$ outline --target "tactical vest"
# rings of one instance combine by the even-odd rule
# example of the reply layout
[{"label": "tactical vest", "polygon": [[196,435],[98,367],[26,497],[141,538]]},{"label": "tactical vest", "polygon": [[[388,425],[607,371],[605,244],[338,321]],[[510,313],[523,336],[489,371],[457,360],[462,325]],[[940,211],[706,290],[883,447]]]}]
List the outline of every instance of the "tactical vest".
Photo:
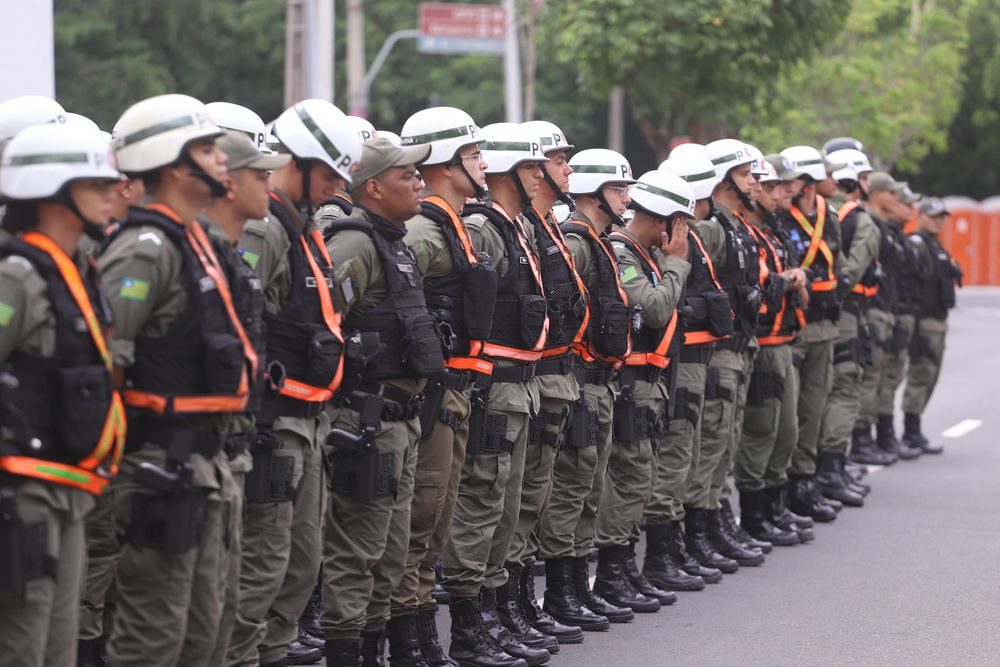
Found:
[{"label": "tactical vest", "polygon": [[577,347],[583,359],[588,362],[600,360],[614,364],[623,361],[631,350],[631,312],[620,280],[618,268],[606,238],[602,238],[586,223],[570,220],[559,225],[563,234],[572,234],[584,240],[589,246],[597,266],[597,279],[587,287],[589,297],[590,317],[584,337]]},{"label": "tactical vest", "polygon": [[548,310],[549,326],[544,357],[563,355],[580,341],[589,323],[591,314],[587,302],[586,290],[576,271],[574,262],[558,226],[550,220],[544,220],[535,209],[526,211],[526,217],[534,226],[537,250]]},{"label": "tactical vest", "polygon": [[794,340],[796,333],[801,327],[804,316],[798,304],[798,295],[794,292],[785,291],[785,281],[777,275],[789,269],[793,263],[786,240],[765,225],[753,229],[758,241],[760,273],[764,296],[760,308],[756,331],[758,343],[763,346],[779,345]]},{"label": "tactical vest", "polygon": [[516,223],[496,208],[479,203],[466,205],[462,215],[481,214],[497,230],[504,242],[508,266],[504,275],[498,275],[497,292],[491,333],[484,346],[484,353],[493,357],[525,362],[535,362],[540,358],[546,341],[548,327],[547,306],[542,287],[542,281],[537,261],[522,232],[515,227]]},{"label": "tactical vest", "polygon": [[353,214],[354,208],[353,201],[349,198],[342,194],[338,193],[329,199],[323,202],[323,207],[332,205],[338,207],[342,212],[345,217],[349,217]]},{"label": "tactical vest", "polygon": [[288,261],[291,273],[291,291],[278,313],[264,313],[270,391],[264,396],[264,423],[271,423],[275,416],[315,416],[340,385],[343,372],[343,338],[339,314],[334,309],[332,298],[334,270],[320,233],[314,230],[307,233],[293,218],[293,214],[277,196],[271,193],[270,214],[283,228],[290,242]]},{"label": "tactical vest", "polygon": [[821,195],[816,195],[816,219],[814,223],[794,205],[783,217],[790,237],[802,257],[800,267],[805,269],[810,278],[811,297],[807,312],[807,321],[839,320],[840,304],[837,293],[838,282],[834,272],[836,253],[840,241],[838,227],[831,218],[832,213],[825,199]]},{"label": "tactical vest", "polygon": [[738,219],[735,223],[722,214],[715,217],[725,232],[727,248],[725,263],[716,269],[718,280],[729,294],[734,316],[735,331],[746,337],[752,337],[755,331],[761,299],[757,242],[745,223],[735,211],[731,214]]},{"label": "tactical vest", "polygon": [[371,222],[359,219],[343,219],[332,223],[328,230],[331,237],[343,231],[352,230],[363,232],[372,239],[385,277],[388,296],[384,301],[362,313],[351,312],[343,323],[349,341],[356,337],[364,344],[368,340],[377,340],[378,354],[364,359],[348,354],[345,370],[345,389],[349,391],[362,381],[380,380],[396,378],[428,378],[441,375],[444,371],[441,336],[434,320],[428,312],[423,289],[423,279],[413,254],[401,239],[391,240],[381,234]]},{"label": "tactical vest", "polygon": [[734,332],[734,315],[729,292],[724,289],[717,277],[714,265],[698,236],[692,230],[688,234],[691,269],[685,286],[682,325],[685,346],[691,346],[714,342],[727,338]]},{"label": "tactical vest", "polygon": [[[0,390],[0,425],[13,436],[14,443],[0,441],[0,471],[69,486],[100,495],[115,472],[124,442],[124,409],[120,398],[114,390],[105,334],[111,323],[111,311],[99,289],[95,269],[82,276],[52,240],[30,231],[24,238],[37,240],[10,239],[0,247],[0,259],[16,255],[28,260],[46,284],[46,292],[55,320],[55,349],[53,358],[42,358],[19,351],[12,353],[0,371],[13,377],[17,386],[4,385]],[[62,262],[64,271],[80,280],[71,286],[56,261]]]},{"label": "tactical vest", "polygon": [[957,277],[951,257],[943,247],[938,238],[925,232],[919,232],[915,234],[922,239],[931,255],[933,262],[933,274],[922,276],[921,282],[922,290],[921,316],[943,320],[947,319],[948,311],[956,305],[956,298],[955,281]]},{"label": "tactical vest", "polygon": [[[878,258],[869,265],[864,273],[852,289],[845,303],[856,301],[861,308],[865,308],[873,297],[878,293]],[[848,201],[838,209],[838,218],[841,228],[841,241],[844,254],[849,256],[853,245],[853,238],[856,230],[857,218],[861,208],[856,201]]]},{"label": "tactical vest", "polygon": [[[676,308],[667,325],[663,327],[654,327],[643,322],[637,330],[632,327],[631,352],[626,359],[626,366],[648,365],[664,369],[679,352],[683,329],[679,326],[680,314]],[[638,261],[646,279],[655,286],[661,282],[662,274],[649,254],[630,237],[616,230],[609,235],[615,242],[623,244]]]},{"label": "tactical vest", "polygon": [[421,214],[438,224],[447,243],[454,267],[449,274],[425,281],[424,291],[428,309],[441,330],[447,367],[457,370],[473,370],[489,374],[490,364],[480,357],[485,341],[490,336],[497,290],[497,277],[494,268],[476,254],[463,223],[443,198],[432,196],[424,199],[421,205]]},{"label": "tactical vest", "polygon": [[205,413],[241,411],[245,409],[250,389],[249,366],[256,366],[256,357],[241,338],[241,331],[230,317],[226,300],[216,279],[209,273],[199,251],[190,243],[184,226],[159,210],[132,208],[127,219],[119,228],[118,233],[129,228],[148,226],[154,227],[179,249],[183,258],[183,279],[187,297],[186,307],[170,324],[164,335],[156,337],[139,335],[135,340],[135,362],[126,371],[125,401],[129,406],[159,413]]}]

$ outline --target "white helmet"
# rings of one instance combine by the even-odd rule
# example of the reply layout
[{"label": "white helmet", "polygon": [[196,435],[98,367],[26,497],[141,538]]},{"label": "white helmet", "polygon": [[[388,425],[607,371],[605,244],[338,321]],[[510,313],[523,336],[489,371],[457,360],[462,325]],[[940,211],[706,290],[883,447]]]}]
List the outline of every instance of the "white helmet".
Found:
[{"label": "white helmet", "polygon": [[569,162],[573,170],[569,177],[569,183],[568,190],[570,194],[579,195],[590,195],[598,192],[606,185],[611,183],[632,184],[636,182],[633,176],[629,162],[623,155],[609,149],[587,149],[573,155]]},{"label": "white helmet", "polygon": [[755,158],[748,152],[746,144],[736,139],[721,139],[710,143],[705,146],[705,154],[711,161],[715,169],[718,180],[722,181],[732,169],[745,164],[752,163]]},{"label": "white helmet", "polygon": [[261,117],[249,108],[237,104],[226,102],[213,102],[206,105],[209,115],[213,122],[222,128],[241,132],[247,135],[259,151],[266,153],[272,152],[267,145],[267,130]]},{"label": "white helmet", "polygon": [[873,171],[872,167],[867,156],[862,151],[848,148],[834,151],[827,155],[828,160],[834,163],[842,163],[851,166],[859,175]]},{"label": "white helmet", "polygon": [[689,154],[704,155],[704,145],[697,143],[690,142],[676,145],[668,154],[668,158],[683,157]]},{"label": "white helmet", "polygon": [[760,160],[762,164],[762,173],[755,175],[759,183],[778,182],[784,182],[771,162],[761,157]]},{"label": "white helmet", "polygon": [[343,112],[331,103],[318,99],[307,99],[285,110],[272,124],[273,135],[295,157],[301,160],[316,160],[325,164],[350,183],[352,171],[361,158],[363,143]]},{"label": "white helmet", "polygon": [[762,152],[754,146],[750,144],[746,144],[747,153],[752,157],[751,168],[751,172],[755,177],[769,174],[768,173],[768,168]]},{"label": "white helmet", "polygon": [[452,162],[459,150],[466,146],[482,143],[483,139],[481,131],[469,114],[455,107],[434,107],[415,112],[404,124],[400,132],[402,147],[427,143],[431,145],[431,153],[422,164],[429,165],[446,164]]},{"label": "white helmet", "polygon": [[506,174],[512,172],[520,163],[535,162],[539,163],[548,161],[541,149],[540,138],[533,132],[519,124],[511,123],[493,123],[482,128],[482,142],[483,160],[487,162],[486,174]]},{"label": "white helmet", "polygon": [[851,137],[837,137],[826,142],[823,146],[823,152],[828,154],[843,149],[851,149],[859,151],[863,151],[864,147],[861,141]]},{"label": "white helmet", "polygon": [[175,163],[181,156],[186,146],[193,141],[221,135],[223,130],[212,122],[204,104],[193,97],[177,94],[168,94],[152,97],[134,104],[125,111],[116,125],[113,134],[112,146],[119,169],[126,174],[139,174],[152,171]]},{"label": "white helmet", "polygon": [[362,142],[378,137],[379,135],[371,122],[364,118],[358,116],[348,115],[346,119],[348,126],[354,130],[358,135]]},{"label": "white helmet", "polygon": [[855,181],[859,181],[859,175],[856,169],[853,165],[848,164],[842,168],[831,173],[831,175],[834,180],[839,181],[846,180]]},{"label": "white helmet", "polygon": [[102,131],[95,121],[87,117],[77,113],[67,112],[65,115],[67,123],[82,127],[99,135]]},{"label": "white helmet", "polygon": [[522,125],[540,137],[543,154],[547,154],[559,150],[573,150],[574,146],[568,143],[562,130],[557,126],[550,122],[542,120],[535,120],[522,123]]},{"label": "white helmet", "polygon": [[[699,200],[710,198],[719,181],[713,164],[704,153],[704,148],[699,146],[697,150],[690,149],[683,151],[678,156],[676,149],[670,153],[670,157],[659,166],[659,170],[678,176],[687,182],[692,188],[695,198]],[[683,144],[689,146],[695,144]]]},{"label": "white helmet", "polygon": [[107,144],[93,131],[75,124],[43,125],[28,126],[6,144],[0,163],[0,195],[11,200],[36,200],[52,198],[71,182],[83,179],[119,180],[120,175],[113,165]]},{"label": "white helmet", "polygon": [[62,106],[54,100],[47,97],[36,95],[26,95],[9,99],[0,103],[0,140],[9,139],[25,128],[34,125],[54,122],[63,123],[67,122],[66,113]]},{"label": "white helmet", "polygon": [[387,139],[391,142],[397,147],[401,147],[401,139],[399,135],[393,132],[386,130],[376,130],[378,137]]},{"label": "white helmet", "polygon": [[677,212],[692,219],[696,200],[693,189],[682,177],[658,169],[644,173],[631,190],[631,202],[630,206],[661,218],[668,218]]},{"label": "white helmet", "polygon": [[827,175],[824,159],[817,149],[810,146],[801,145],[787,148],[781,151],[780,155],[789,159],[792,163],[793,169],[806,175],[817,181],[822,181],[826,179]]}]

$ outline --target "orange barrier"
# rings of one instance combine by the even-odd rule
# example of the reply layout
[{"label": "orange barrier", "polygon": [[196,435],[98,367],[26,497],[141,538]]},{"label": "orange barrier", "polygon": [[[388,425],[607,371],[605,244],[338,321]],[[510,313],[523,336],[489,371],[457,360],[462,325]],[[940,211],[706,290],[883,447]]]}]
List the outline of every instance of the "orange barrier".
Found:
[{"label": "orange barrier", "polygon": [[1000,197],[993,197],[982,202],[965,197],[944,197],[945,203],[951,213],[949,220],[942,232],[942,243],[959,263],[965,275],[965,285],[1000,285]]}]

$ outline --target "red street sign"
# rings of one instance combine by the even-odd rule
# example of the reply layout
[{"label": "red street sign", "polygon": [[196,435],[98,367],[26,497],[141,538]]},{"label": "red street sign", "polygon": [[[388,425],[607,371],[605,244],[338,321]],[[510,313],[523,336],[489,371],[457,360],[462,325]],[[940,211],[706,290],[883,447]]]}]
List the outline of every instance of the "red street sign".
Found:
[{"label": "red street sign", "polygon": [[503,39],[506,34],[506,13],[503,7],[495,5],[461,4],[429,2],[419,4],[418,17],[419,29],[423,36],[442,37],[454,37],[488,39]]}]

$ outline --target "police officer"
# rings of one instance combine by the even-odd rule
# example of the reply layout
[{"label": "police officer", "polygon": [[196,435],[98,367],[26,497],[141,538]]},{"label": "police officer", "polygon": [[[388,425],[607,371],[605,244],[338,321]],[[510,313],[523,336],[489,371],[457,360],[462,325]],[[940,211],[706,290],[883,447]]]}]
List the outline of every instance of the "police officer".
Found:
[{"label": "police officer", "polygon": [[649,612],[676,601],[676,594],[653,585],[637,568],[632,543],[651,491],[656,472],[654,445],[667,420],[668,376],[677,360],[683,333],[677,308],[688,274],[688,220],[692,218],[696,201],[692,187],[679,176],[662,171],[649,171],[633,186],[629,206],[635,213],[624,229],[610,234],[619,264],[621,280],[628,304],[636,315],[630,327],[631,348],[619,373],[619,395],[615,404],[614,435],[607,480],[598,510],[597,539],[599,558],[595,591],[617,605],[625,606],[636,612]]},{"label": "police officer", "polygon": [[851,443],[851,435],[859,413],[863,368],[870,363],[871,336],[869,330],[867,314],[869,303],[877,288],[875,266],[881,241],[879,227],[860,205],[860,179],[853,165],[841,163],[828,168],[828,178],[817,186],[817,193],[836,209],[841,235],[841,246],[845,260],[839,275],[844,296],[833,349],[833,376],[832,389],[827,401],[819,439],[816,484],[822,493],[849,506],[862,506],[870,488],[853,480],[844,470]]},{"label": "police officer", "polygon": [[327,102],[307,99],[282,112],[271,128],[281,145],[278,152],[292,155],[290,163],[272,173],[268,218],[248,222],[238,244],[243,260],[255,270],[264,290],[267,358],[267,385],[256,423],[256,441],[252,444],[253,468],[245,480],[246,507],[239,608],[227,658],[229,664],[280,663],[297,636],[297,622],[315,586],[322,555],[323,468],[321,447],[330,428],[325,410],[342,377],[342,336],[332,286],[333,269],[313,211],[345,185],[360,154],[360,138],[345,127],[343,112]]},{"label": "police officer", "polygon": [[795,513],[824,522],[834,521],[839,501],[826,501],[813,484],[816,471],[816,452],[827,398],[832,388],[833,374],[833,342],[837,335],[837,324],[840,314],[840,292],[838,274],[843,260],[840,250],[840,234],[835,219],[836,212],[816,190],[816,184],[827,180],[827,171],[823,158],[817,150],[809,146],[792,146],[779,153],[792,163],[792,168],[803,174],[792,183],[792,207],[781,215],[782,224],[802,258],[800,266],[808,273],[811,295],[805,315],[807,323],[793,345],[793,359],[799,371],[800,387],[798,406],[799,435],[789,471],[790,486],[789,505]]},{"label": "police officer", "polygon": [[[645,511],[647,546],[642,572],[654,586],[673,591],[694,591],[721,580],[722,574],[717,568],[703,566],[689,553],[685,541],[685,502],[690,472],[696,461],[706,380],[706,368],[716,343],[733,332],[733,320],[730,298],[718,281],[715,268],[722,258],[718,248],[714,256],[710,255],[689,222],[687,263],[690,267],[680,309],[683,340],[670,382],[677,387],[670,392],[674,405],[668,429],[661,437],[656,453],[655,477]],[[700,144],[684,144],[674,149],[659,169],[678,176],[691,185],[695,199],[694,220],[709,218],[713,207],[712,194],[719,180],[714,166]],[[624,250],[615,245],[620,260]]]},{"label": "police officer", "polygon": [[909,363],[903,397],[904,427],[903,440],[912,448],[919,448],[926,454],[940,454],[943,450],[942,446],[933,444],[922,434],[920,419],[937,383],[944,354],[948,310],[955,306],[955,286],[961,286],[962,271],[941,244],[939,235],[950,214],[945,205],[939,198],[925,198],[918,206],[917,230],[907,238],[915,251],[918,280],[920,309],[913,340],[909,349]]},{"label": "police officer", "polygon": [[755,538],[779,546],[789,546],[814,539],[811,518],[792,517],[785,506],[786,470],[794,448],[797,435],[797,375],[792,363],[791,343],[800,327],[799,318],[801,307],[808,299],[806,272],[796,266],[797,261],[786,235],[778,226],[777,211],[781,210],[789,189],[788,182],[798,176],[777,157],[761,161],[762,171],[753,195],[756,206],[747,215],[758,246],[762,296],[756,332],[759,347],[748,383],[746,403],[739,428],[741,441],[734,460],[734,476],[741,507],[740,526]]},{"label": "police officer", "polygon": [[483,346],[483,352],[494,364],[490,379],[478,378],[473,390],[469,439],[457,497],[450,542],[445,550],[443,587],[451,595],[452,639],[449,655],[461,664],[507,667],[548,662],[549,651],[525,646],[499,622],[495,590],[507,584],[506,564],[519,506],[530,416],[540,408],[537,387],[533,382],[535,363],[542,355],[548,330],[548,317],[538,261],[525,230],[530,223],[522,213],[537,195],[542,179],[541,164],[546,161],[537,135],[518,124],[498,123],[484,127],[482,133],[487,185],[492,202],[466,205],[463,216],[475,249],[489,256],[499,278],[491,331]]},{"label": "police officer", "polygon": [[0,245],[0,472],[0,547],[5,565],[0,575],[0,654],[4,663],[22,665],[73,665],[76,659],[79,600],[85,561],[84,520],[118,468],[124,442],[124,408],[111,380],[112,361],[106,336],[112,319],[92,265],[77,247],[84,234],[99,239],[111,218],[114,187],[119,177],[109,158],[107,143],[88,130],[66,125],[38,125],[22,130],[4,146],[0,174],[0,194],[6,202],[5,230],[17,236]]},{"label": "police officer", "polygon": [[[541,405],[529,423],[521,498],[507,563],[508,583],[497,591],[502,621],[527,646],[558,651],[558,638],[530,624],[529,617],[538,615],[521,594],[524,570],[531,570],[539,547],[538,531],[541,517],[546,513],[552,487],[553,470],[558,450],[566,444],[565,436],[571,403],[579,399],[580,389],[573,371],[578,362],[578,349],[591,315],[585,288],[565,239],[552,213],[554,203],[572,201],[567,192],[573,169],[568,162],[572,147],[558,126],[546,121],[530,121],[522,126],[536,136],[548,161],[542,165],[544,181],[524,214],[530,225],[526,230],[538,258],[548,306],[549,328],[545,351],[536,365],[535,378]],[[582,639],[582,630],[543,623],[550,632],[562,634],[564,642],[571,638]]]},{"label": "police officer", "polygon": [[203,103],[185,95],[162,95],[134,104],[120,118],[112,144],[120,170],[145,182],[148,204],[132,209],[97,259],[116,321],[111,349],[126,405],[130,408],[127,450],[115,498],[115,512],[126,542],[119,556],[116,583],[117,609],[108,648],[108,664],[208,664],[222,612],[227,536],[231,536],[229,511],[236,492],[222,445],[234,415],[245,410],[257,371],[257,355],[234,307],[234,297],[215,244],[195,218],[216,198],[225,194],[226,158],[214,141],[222,132],[209,118]]},{"label": "police officer", "polygon": [[[633,617],[632,611],[609,603],[591,592],[587,560],[594,543],[596,519],[604,485],[612,441],[612,419],[614,400],[612,376],[627,351],[628,331],[594,339],[591,328],[583,340],[585,369],[577,375],[575,400],[571,407],[570,429],[555,462],[549,506],[541,518],[539,529],[540,552],[545,559],[546,581],[543,611],[559,623],[589,631],[608,629],[611,622],[626,622]],[[618,270],[617,265],[603,264],[595,252],[609,253],[603,240],[614,224],[620,224],[628,202],[628,186],[634,182],[628,161],[621,154],[605,149],[589,149],[572,155],[567,189],[575,200],[575,209],[564,224],[568,246],[578,268],[578,274],[590,290],[590,319],[604,317],[605,306],[595,303],[595,289],[601,290],[596,296],[600,300],[614,300],[611,289],[617,293],[617,277],[613,283],[609,273]],[[608,317],[614,317],[614,304],[607,303]],[[576,642],[582,640],[582,635],[574,633]],[[624,296],[618,293],[618,300],[624,302]]]},{"label": "police officer", "polygon": [[[233,289],[235,307],[258,354],[258,367],[262,373],[265,362],[263,316],[263,294],[260,281],[255,272],[243,260],[235,248],[248,220],[266,218],[269,204],[269,173],[288,164],[291,156],[272,154],[263,142],[265,124],[253,111],[237,105],[222,108],[218,105],[227,103],[212,103],[207,106],[212,119],[227,131],[216,142],[228,158],[225,182],[228,194],[214,200],[203,216],[209,234],[220,240],[220,258],[224,259]],[[231,509],[232,535],[229,545],[225,606],[210,664],[223,665],[237,611],[242,556],[243,494],[239,492]],[[252,458],[249,449],[255,438],[255,414],[260,408],[264,382],[260,378],[248,404],[246,412],[235,417],[226,440],[225,448],[234,482],[238,489],[243,489],[246,475],[252,468]],[[260,140],[250,140],[251,135]]]},{"label": "police officer", "polygon": [[431,665],[454,665],[439,642],[435,619],[437,609],[432,594],[435,584],[435,565],[448,539],[469,430],[469,389],[476,376],[490,373],[493,365],[479,354],[492,323],[491,307],[496,294],[496,277],[492,267],[476,252],[460,215],[466,200],[482,193],[485,166],[479,146],[482,137],[475,122],[466,112],[450,107],[437,107],[418,111],[405,122],[400,146],[430,145],[430,154],[418,165],[425,185],[419,214],[407,220],[404,242],[411,248],[424,279],[424,291],[429,310],[448,337],[444,342],[446,373],[428,383],[421,409],[421,439],[418,449],[406,570],[391,597],[391,619],[388,624],[390,659],[395,664],[419,664],[419,654]]},{"label": "police officer", "polygon": [[734,139],[722,139],[706,145],[705,152],[714,165],[718,182],[712,194],[714,214],[695,227],[710,255],[720,255],[717,273],[720,284],[729,293],[734,319],[733,335],[716,344],[707,367],[698,454],[691,467],[685,501],[688,550],[703,566],[716,568],[725,573],[735,572],[739,565],[756,566],[764,562],[763,549],[770,545],[751,543],[737,533],[728,502],[723,503],[721,492],[731,461],[737,438],[736,424],[741,423],[742,407],[757,345],[754,336],[760,303],[759,267],[756,243],[744,214],[753,206],[750,195],[756,184],[755,170],[761,156],[753,147]]},{"label": "police officer", "polygon": [[[410,513],[417,456],[419,396],[428,379],[444,373],[441,340],[425,302],[422,277],[412,253],[402,241],[406,233],[404,222],[420,212],[420,184],[414,165],[428,157],[430,145],[398,148],[385,138],[366,141],[360,167],[353,175],[351,191],[355,204],[352,216],[329,225],[327,247],[337,269],[336,280],[343,302],[346,359],[338,411],[325,450],[332,478],[324,532],[323,619],[327,662],[331,665],[357,665],[359,648],[365,661],[382,663],[382,634],[389,617],[389,597],[403,575],[409,543]],[[412,664],[424,664],[418,652],[413,658]]]}]

